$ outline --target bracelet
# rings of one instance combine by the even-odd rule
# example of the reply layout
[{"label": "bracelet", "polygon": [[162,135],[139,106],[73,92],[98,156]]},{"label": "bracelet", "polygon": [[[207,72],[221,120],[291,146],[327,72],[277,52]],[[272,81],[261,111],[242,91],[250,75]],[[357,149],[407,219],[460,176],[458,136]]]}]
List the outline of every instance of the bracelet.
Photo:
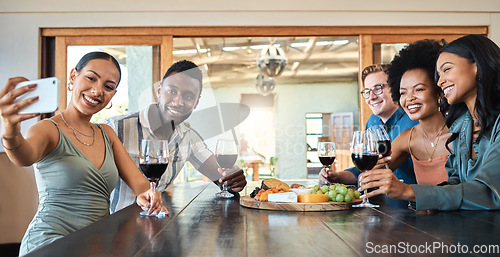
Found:
[{"label": "bracelet", "polygon": [[4,149],[11,151],[15,151],[21,147],[23,145],[24,141],[21,141],[21,142],[17,147],[13,148],[8,148],[4,145],[3,140],[7,140],[8,139],[2,136],[0,140],[1,143]]}]

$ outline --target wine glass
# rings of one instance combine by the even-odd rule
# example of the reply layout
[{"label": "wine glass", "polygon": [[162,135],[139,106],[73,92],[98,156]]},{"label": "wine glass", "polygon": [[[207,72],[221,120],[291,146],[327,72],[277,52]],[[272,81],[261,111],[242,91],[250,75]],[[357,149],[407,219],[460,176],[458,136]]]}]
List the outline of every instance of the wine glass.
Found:
[{"label": "wine glass", "polygon": [[[141,144],[139,162],[140,169],[150,182],[151,190],[154,193],[156,189],[156,184],[166,170],[169,162],[168,140],[152,140],[142,139]],[[148,215],[148,210],[145,210],[140,213],[141,216],[161,216],[166,214],[163,210],[156,215],[152,213]]]},{"label": "wine glass", "polygon": [[[374,132],[377,140],[379,154],[382,155],[382,158],[389,156],[389,155],[391,151],[391,142],[389,137],[385,129],[382,125],[376,125],[371,127],[367,130],[370,130]],[[385,163],[385,167],[388,169],[389,168],[387,163]]]},{"label": "wine glass", "polygon": [[[352,155],[351,155],[353,162],[358,169],[362,172],[372,169],[376,164],[378,160],[378,146],[377,139],[373,131],[368,130],[366,131],[355,131],[353,136],[351,150]],[[379,205],[374,205],[369,202],[368,198],[363,198],[362,203],[357,205],[353,205],[353,207],[379,207]],[[364,190],[364,194],[367,195],[367,190]]]},{"label": "wine glass", "polygon": [[323,165],[325,169],[325,172],[328,174],[332,164],[334,161],[336,157],[335,143],[333,142],[318,142],[318,149],[317,147],[318,156],[320,161]]},{"label": "wine glass", "polygon": [[[217,163],[222,170],[228,170],[233,168],[234,164],[238,158],[238,149],[234,140],[230,139],[219,139],[215,148],[215,158],[217,161]],[[222,185],[222,190],[214,195],[224,198],[230,198],[235,196],[228,191],[227,190],[227,180]]]}]

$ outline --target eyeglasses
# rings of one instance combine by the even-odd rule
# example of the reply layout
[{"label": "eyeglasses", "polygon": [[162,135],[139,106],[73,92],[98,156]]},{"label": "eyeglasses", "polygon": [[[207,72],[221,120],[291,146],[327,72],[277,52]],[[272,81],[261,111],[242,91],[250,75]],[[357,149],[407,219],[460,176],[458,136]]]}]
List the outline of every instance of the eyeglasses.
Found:
[{"label": "eyeglasses", "polygon": [[374,86],[373,89],[365,89],[361,91],[361,96],[362,94],[363,98],[368,99],[370,97],[370,93],[372,92],[376,95],[379,95],[383,93],[383,86],[387,85],[389,84],[378,84]]}]

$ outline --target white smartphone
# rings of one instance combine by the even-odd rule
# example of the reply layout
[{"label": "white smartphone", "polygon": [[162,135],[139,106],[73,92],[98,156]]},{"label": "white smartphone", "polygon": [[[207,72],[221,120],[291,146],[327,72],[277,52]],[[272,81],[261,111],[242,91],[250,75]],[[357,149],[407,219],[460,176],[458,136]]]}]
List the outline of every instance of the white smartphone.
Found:
[{"label": "white smartphone", "polygon": [[16,85],[16,88],[32,84],[38,84],[35,90],[27,93],[16,98],[16,102],[17,101],[34,97],[39,96],[38,101],[19,110],[19,114],[38,113],[50,113],[54,112],[58,109],[59,99],[59,80],[55,77],[51,77],[42,79],[22,82]]}]

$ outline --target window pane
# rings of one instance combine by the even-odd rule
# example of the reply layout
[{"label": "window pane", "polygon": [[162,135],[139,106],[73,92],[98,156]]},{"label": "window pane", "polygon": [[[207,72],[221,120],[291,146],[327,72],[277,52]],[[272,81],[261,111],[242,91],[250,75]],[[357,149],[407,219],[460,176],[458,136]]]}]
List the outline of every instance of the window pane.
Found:
[{"label": "window pane", "polygon": [[322,119],[306,119],[306,133],[310,134],[312,133],[321,135],[323,131],[322,126]]},{"label": "window pane", "polygon": [[[323,135],[322,122],[322,112],[359,112],[358,87],[359,53],[357,36],[295,37],[200,37],[188,38],[174,37],[173,61],[189,60],[200,66],[207,73],[209,80],[204,81],[201,98],[193,114],[212,108],[219,103],[245,103],[243,95],[260,94],[274,97],[272,106],[262,103],[250,106],[250,115],[234,129],[240,138],[244,135],[249,145],[254,146],[256,151],[268,160],[270,156],[278,156],[277,174],[278,178],[305,178],[306,155],[307,143],[316,148],[318,136]],[[263,68],[282,67],[278,64],[258,67],[257,63],[266,63],[274,46],[277,53],[282,50],[288,62],[280,74],[270,79]],[[263,107],[269,108],[266,118],[254,118]],[[216,143],[206,138],[207,147],[213,149]],[[307,133],[317,134],[309,139],[305,138]],[[304,117],[319,118],[304,122]],[[312,161],[318,161],[316,156]],[[252,134],[259,135],[254,138]],[[260,138],[266,138],[263,142]],[[197,130],[201,128],[192,127]]]},{"label": "window pane", "polygon": [[396,44],[380,44],[381,63],[385,64],[389,64],[397,53],[404,47],[409,44],[403,43],[398,43]]}]

